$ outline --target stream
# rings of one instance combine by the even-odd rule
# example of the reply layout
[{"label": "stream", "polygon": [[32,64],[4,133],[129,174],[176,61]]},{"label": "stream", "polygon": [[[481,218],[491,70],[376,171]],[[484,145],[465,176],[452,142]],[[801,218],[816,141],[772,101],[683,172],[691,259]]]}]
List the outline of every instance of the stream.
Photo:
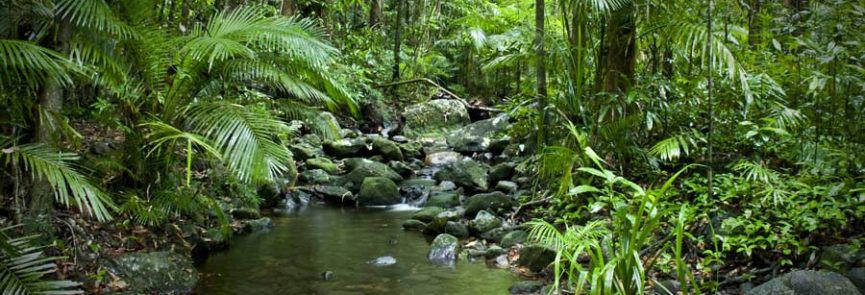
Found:
[{"label": "stream", "polygon": [[[196,294],[508,294],[508,287],[519,279],[507,269],[490,268],[482,261],[475,262],[459,261],[455,267],[435,266],[426,260],[430,237],[402,230],[401,223],[412,214],[412,210],[362,208],[353,209],[313,206],[300,211],[273,216],[274,228],[268,232],[236,237],[227,251],[214,253],[199,269],[203,276],[196,289]],[[391,256],[397,260],[395,264],[381,266],[373,265],[370,261],[383,256]],[[323,279],[325,272],[333,272],[330,279]]]}]

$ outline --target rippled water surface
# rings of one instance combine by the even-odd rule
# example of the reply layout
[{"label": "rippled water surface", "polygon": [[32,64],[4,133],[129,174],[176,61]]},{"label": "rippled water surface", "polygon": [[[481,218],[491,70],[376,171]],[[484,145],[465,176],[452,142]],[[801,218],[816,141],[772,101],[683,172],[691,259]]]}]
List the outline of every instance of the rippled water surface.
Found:
[{"label": "rippled water surface", "polygon": [[[197,294],[462,294],[508,294],[507,288],[518,279],[507,270],[491,269],[482,262],[471,263],[462,261],[452,268],[431,265],[425,258],[430,244],[420,233],[402,231],[400,224],[413,213],[402,210],[340,209],[321,207],[313,207],[297,213],[273,217],[275,226],[269,233],[255,234],[236,238],[227,251],[213,254],[199,269],[204,275],[197,289]],[[398,263],[388,266],[374,266],[366,262],[382,256],[393,256]],[[321,279],[324,271],[333,271],[332,280]]]}]

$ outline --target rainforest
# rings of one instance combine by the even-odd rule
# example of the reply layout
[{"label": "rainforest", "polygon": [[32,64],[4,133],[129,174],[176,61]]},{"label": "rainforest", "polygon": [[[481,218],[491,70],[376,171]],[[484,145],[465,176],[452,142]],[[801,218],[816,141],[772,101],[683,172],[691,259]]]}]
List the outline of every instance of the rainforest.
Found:
[{"label": "rainforest", "polygon": [[0,292],[4,294],[638,294],[865,295],[865,0],[2,0],[0,6]]}]

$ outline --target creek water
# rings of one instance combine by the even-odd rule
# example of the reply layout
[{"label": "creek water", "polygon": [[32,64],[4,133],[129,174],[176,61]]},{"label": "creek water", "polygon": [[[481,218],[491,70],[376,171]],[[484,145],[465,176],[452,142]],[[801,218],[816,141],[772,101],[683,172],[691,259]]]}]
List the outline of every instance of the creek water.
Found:
[{"label": "creek water", "polygon": [[[298,212],[272,217],[275,227],[268,232],[236,237],[227,251],[215,253],[199,268],[202,278],[196,290],[197,294],[448,294],[508,294],[507,289],[519,279],[507,270],[489,268],[483,261],[474,262],[460,261],[453,267],[431,265],[426,258],[430,238],[416,232],[406,232],[401,229],[401,223],[411,215],[411,211],[387,209],[348,209],[314,206]],[[384,256],[391,256],[397,260],[395,264],[384,266],[371,265],[369,261]],[[332,278],[325,280],[322,273],[332,271]]]}]

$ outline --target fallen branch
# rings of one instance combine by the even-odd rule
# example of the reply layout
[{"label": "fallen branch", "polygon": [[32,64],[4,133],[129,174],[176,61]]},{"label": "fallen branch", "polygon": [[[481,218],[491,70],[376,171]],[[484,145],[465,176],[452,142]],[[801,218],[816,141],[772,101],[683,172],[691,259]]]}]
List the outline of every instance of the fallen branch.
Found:
[{"label": "fallen branch", "polygon": [[470,108],[493,112],[498,112],[502,111],[495,108],[479,106],[473,106],[465,100],[442,86],[427,78],[420,78],[418,79],[408,80],[376,85],[372,86],[375,88],[384,88],[395,87],[401,85],[415,83],[420,83],[422,82],[433,86],[462,103],[465,107]]}]

